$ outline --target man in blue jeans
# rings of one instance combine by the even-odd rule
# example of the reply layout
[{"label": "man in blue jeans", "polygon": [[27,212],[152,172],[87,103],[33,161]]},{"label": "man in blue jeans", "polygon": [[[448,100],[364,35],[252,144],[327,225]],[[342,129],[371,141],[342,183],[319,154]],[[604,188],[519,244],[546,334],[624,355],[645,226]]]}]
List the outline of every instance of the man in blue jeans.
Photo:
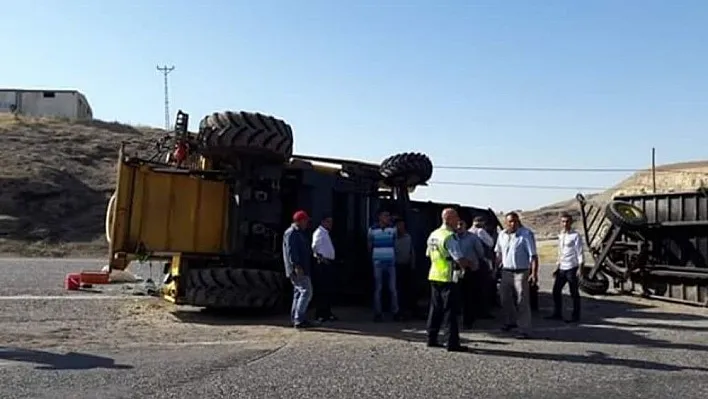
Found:
[{"label": "man in blue jeans", "polygon": [[282,249],[286,275],[290,280],[293,286],[294,293],[291,311],[291,320],[295,328],[306,328],[314,326],[307,318],[307,309],[313,293],[311,281],[311,262],[313,255],[306,230],[309,220],[308,214],[301,210],[294,213],[292,225],[284,232]]},{"label": "man in blue jeans", "polygon": [[396,227],[391,225],[391,221],[390,212],[381,209],[378,213],[378,223],[368,230],[368,248],[372,260],[374,275],[374,321],[379,322],[383,320],[381,300],[381,294],[385,280],[390,296],[390,310],[395,320],[400,320],[396,282],[395,253],[396,231]]}]

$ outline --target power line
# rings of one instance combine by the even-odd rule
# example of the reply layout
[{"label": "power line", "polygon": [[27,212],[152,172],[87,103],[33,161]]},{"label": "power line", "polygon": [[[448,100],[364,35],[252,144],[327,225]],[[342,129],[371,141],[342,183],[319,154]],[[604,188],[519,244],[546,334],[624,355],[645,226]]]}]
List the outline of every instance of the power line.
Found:
[{"label": "power line", "polygon": [[165,66],[161,67],[157,65],[157,70],[163,74],[164,78],[164,101],[165,123],[165,130],[170,130],[170,119],[169,106],[168,83],[168,77],[169,73],[173,71],[175,68],[174,66],[169,67]]},{"label": "power line", "polygon": [[[463,170],[496,171],[553,172],[606,172],[610,173],[645,172],[649,173],[652,169],[607,168],[574,168],[552,167],[513,167],[491,166],[469,166],[447,165],[436,165],[434,169]],[[669,169],[663,169],[660,167],[655,170],[658,173],[692,173],[708,175],[708,172],[704,172],[693,170]]]},{"label": "power line", "polygon": [[565,190],[584,191],[603,191],[609,189],[606,187],[593,187],[571,186],[549,185],[534,185],[512,184],[477,183],[475,182],[461,182],[439,181],[431,181],[427,184],[438,185],[446,185],[463,186],[482,187],[505,188],[534,189]]},{"label": "power line", "polygon": [[512,167],[490,166],[467,166],[445,165],[436,165],[435,168],[438,169],[463,170],[475,170],[498,171],[527,171],[560,172],[634,172],[638,171],[637,169],[615,168],[569,168],[547,167]]}]

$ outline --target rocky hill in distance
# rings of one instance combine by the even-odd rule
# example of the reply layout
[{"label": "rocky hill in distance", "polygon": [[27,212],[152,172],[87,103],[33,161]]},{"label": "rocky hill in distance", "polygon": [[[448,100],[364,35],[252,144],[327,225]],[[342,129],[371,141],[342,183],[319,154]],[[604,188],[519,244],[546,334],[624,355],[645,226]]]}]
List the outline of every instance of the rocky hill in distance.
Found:
[{"label": "rocky hill in distance", "polygon": [[[694,191],[702,187],[708,187],[708,161],[698,161],[694,162],[686,162],[663,165],[656,168],[656,181],[657,193]],[[574,198],[560,202],[531,211],[522,212],[521,216],[523,223],[533,229],[540,240],[557,237],[559,227],[559,215],[563,212],[569,212],[579,223],[580,215],[578,202]],[[605,203],[609,201],[615,196],[651,193],[652,189],[652,174],[650,170],[642,170],[632,175],[604,192],[591,194],[585,194],[587,200],[599,203]],[[577,223],[575,228],[581,228],[581,224]]]}]

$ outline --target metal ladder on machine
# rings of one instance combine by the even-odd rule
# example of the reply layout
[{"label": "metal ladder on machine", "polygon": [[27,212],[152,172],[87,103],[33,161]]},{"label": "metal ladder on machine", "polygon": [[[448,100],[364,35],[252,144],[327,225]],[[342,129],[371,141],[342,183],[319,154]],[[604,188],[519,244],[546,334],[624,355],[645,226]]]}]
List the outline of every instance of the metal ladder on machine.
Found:
[{"label": "metal ladder on machine", "polygon": [[604,214],[604,207],[598,204],[594,204],[586,199],[583,194],[578,193],[575,198],[579,203],[585,242],[590,253],[596,258],[595,254],[599,252],[601,245],[610,229],[610,223]]},{"label": "metal ladder on machine", "polygon": [[[614,234],[620,230],[613,229],[612,223],[607,218],[605,214],[605,204],[591,202],[587,200],[583,194],[579,193],[575,197],[579,204],[585,242],[594,262],[593,266],[587,268],[583,271],[581,279],[581,289],[588,280],[607,280],[607,276],[603,274],[604,270],[601,270],[608,256],[611,246],[603,246],[607,241],[608,235]],[[616,279],[612,279],[616,288],[621,288],[622,283]],[[603,291],[609,288],[609,281],[607,281]],[[613,241],[618,237],[614,237],[609,240]]]}]

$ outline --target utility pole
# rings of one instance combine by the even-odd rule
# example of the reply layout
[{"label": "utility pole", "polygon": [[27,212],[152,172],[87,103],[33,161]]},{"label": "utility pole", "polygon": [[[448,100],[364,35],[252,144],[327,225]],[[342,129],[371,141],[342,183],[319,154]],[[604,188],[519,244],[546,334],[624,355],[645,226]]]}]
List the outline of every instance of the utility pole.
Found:
[{"label": "utility pole", "polygon": [[167,67],[166,65],[162,67],[157,66],[157,70],[161,72],[164,78],[164,101],[165,123],[165,130],[170,130],[170,123],[169,102],[168,81],[168,77],[169,73],[173,71],[175,68],[174,66]]},{"label": "utility pole", "polygon": [[653,193],[656,193],[656,151],[655,147],[652,147],[651,153],[652,175],[652,185]]}]

